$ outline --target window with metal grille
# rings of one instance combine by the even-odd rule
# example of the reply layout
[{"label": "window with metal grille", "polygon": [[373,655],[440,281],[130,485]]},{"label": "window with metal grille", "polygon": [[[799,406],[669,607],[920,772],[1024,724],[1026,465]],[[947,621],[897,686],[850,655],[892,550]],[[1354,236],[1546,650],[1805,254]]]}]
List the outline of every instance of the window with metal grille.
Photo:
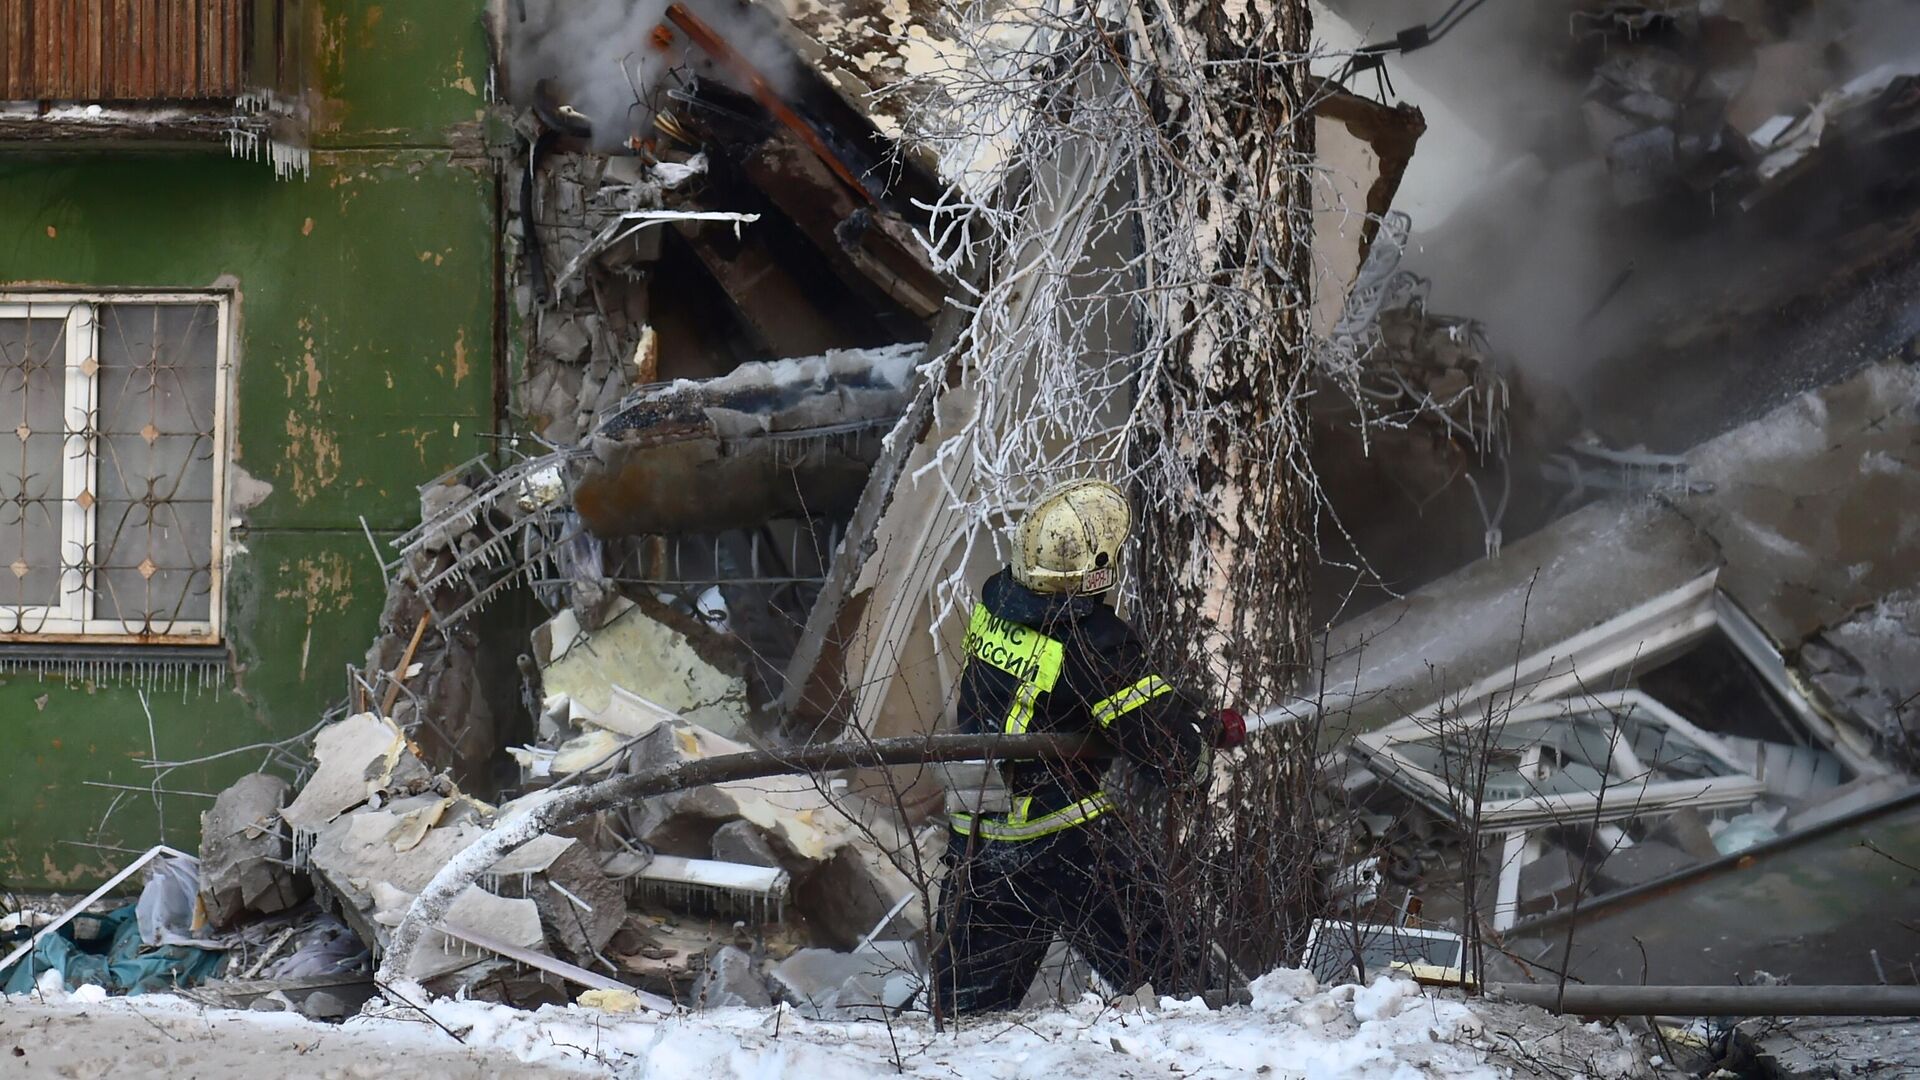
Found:
[{"label": "window with metal grille", "polygon": [[229,303],[225,297],[203,294],[73,295],[0,293],[0,641],[84,640],[184,644],[217,642],[220,634]]}]

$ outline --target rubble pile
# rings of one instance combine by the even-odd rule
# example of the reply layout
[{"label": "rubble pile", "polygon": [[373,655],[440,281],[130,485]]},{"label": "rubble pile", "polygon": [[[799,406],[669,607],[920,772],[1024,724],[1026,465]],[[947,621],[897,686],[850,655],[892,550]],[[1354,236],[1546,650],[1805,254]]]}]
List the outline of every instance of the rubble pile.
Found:
[{"label": "rubble pile", "polygon": [[[463,893],[413,956],[407,976],[445,993],[460,989],[499,1001],[540,991],[512,973],[527,968],[591,990],[625,987],[681,1004],[789,1001],[820,1017],[901,1005],[919,985],[918,936],[925,930],[924,894],[831,793],[806,776],[695,788],[651,800],[563,835],[546,834],[511,851]],[[92,981],[123,991],[167,985],[196,988],[204,1000],[247,1005],[270,997],[315,1017],[373,991],[371,968],[420,889],[448,862],[516,807],[477,800],[427,765],[391,719],[363,712],[323,728],[315,739],[313,772],[291,803],[279,778],[251,774],[232,786],[206,815],[202,858],[158,857],[135,924],[131,906],[77,940],[49,936],[12,976],[23,990],[51,967],[70,983]],[[601,762],[578,754],[526,755],[530,790],[596,770],[637,768],[747,749],[652,702],[614,686],[607,706],[591,711],[555,694],[547,716],[567,718],[550,741],[611,740]],[[81,950],[96,938],[115,957],[145,945],[172,945],[184,962],[151,957],[133,984],[82,961]]]},{"label": "rubble pile", "polygon": [[1867,4],[1681,3],[1655,6],[1607,1],[1580,5],[1573,14],[1577,51],[1593,66],[1581,110],[1591,148],[1608,164],[1615,200],[1622,205],[1644,204],[1676,191],[1717,194],[1750,209],[1808,170],[1823,151],[1834,146],[1865,147],[1920,129],[1920,54],[1887,60],[1883,55],[1893,43],[1849,31],[1872,23],[1839,11],[1865,12]]},{"label": "rubble pile", "polygon": [[1911,772],[1920,772],[1920,711],[1912,707],[1920,698],[1920,596],[1911,588],[1892,594],[1825,631],[1801,648],[1801,660],[1809,670],[1809,681],[1832,700],[1869,722],[1887,753]]}]

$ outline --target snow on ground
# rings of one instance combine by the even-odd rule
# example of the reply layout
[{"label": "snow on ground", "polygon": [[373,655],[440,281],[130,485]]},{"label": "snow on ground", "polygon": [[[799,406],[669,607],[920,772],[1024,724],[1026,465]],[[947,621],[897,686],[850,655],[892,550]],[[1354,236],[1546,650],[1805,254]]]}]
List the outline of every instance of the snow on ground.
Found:
[{"label": "snow on ground", "polygon": [[[1162,999],[1157,1009],[1123,1011],[1089,999],[1067,1010],[973,1019],[956,1032],[935,1034],[922,1017],[893,1023],[808,1021],[788,1009],[724,1009],[669,1018],[572,1006],[527,1012],[485,1002],[438,999],[425,1006],[444,1031],[407,1006],[377,1002],[341,1026],[313,1023],[292,1014],[208,1009],[177,997],[106,998],[90,989],[9,997],[0,1011],[0,1073],[10,1077],[194,1076],[203,1080],[393,1077],[419,1078],[617,1076],[633,1080],[801,1080],[880,1077],[1069,1078],[1267,1077],[1273,1080],[1493,1080],[1538,1074],[1502,1055],[1483,1015],[1490,1007],[1428,996],[1412,983],[1384,978],[1370,986],[1319,988],[1305,972],[1280,971],[1255,981],[1254,1005],[1209,1012],[1201,1003]],[[1608,1036],[1550,1019],[1556,1033],[1531,1032],[1532,1042],[1570,1032],[1588,1037],[1579,1054],[1595,1078],[1629,1075],[1633,1060]],[[414,1002],[426,999],[416,986],[399,990]]]}]

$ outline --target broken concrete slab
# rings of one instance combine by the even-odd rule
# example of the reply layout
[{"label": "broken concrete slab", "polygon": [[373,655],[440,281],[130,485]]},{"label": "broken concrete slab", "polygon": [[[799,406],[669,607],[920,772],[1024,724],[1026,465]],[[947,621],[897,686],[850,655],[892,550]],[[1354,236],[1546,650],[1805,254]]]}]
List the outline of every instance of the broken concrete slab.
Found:
[{"label": "broken concrete slab", "polygon": [[1553,846],[1543,852],[1539,858],[1525,864],[1520,871],[1519,912],[1524,915],[1535,914],[1572,904],[1579,895],[1580,872],[1578,864],[1571,854],[1563,848]]},{"label": "broken concrete slab", "polygon": [[1912,706],[1920,697],[1920,589],[1899,589],[1815,635],[1800,651],[1800,666],[1814,686],[1830,703],[1852,714],[1910,767],[1920,762],[1920,710]]},{"label": "broken concrete slab", "polygon": [[922,978],[916,950],[910,941],[870,942],[852,953],[814,948],[798,949],[769,972],[782,997],[795,1005],[804,1014],[817,1019],[883,1017],[907,1005],[922,986]]},{"label": "broken concrete slab", "polygon": [[[816,777],[787,775],[707,786],[648,799],[628,817],[637,838],[663,852],[701,859],[712,852],[712,837],[721,825],[740,819],[760,828],[780,857],[780,864],[796,870],[823,862],[847,845],[867,842],[865,831],[848,816],[840,802],[823,789],[824,781]],[[691,723],[678,721],[661,725],[634,744],[635,767],[649,767],[743,752],[751,748]]]},{"label": "broken concrete slab", "polygon": [[625,687],[696,724],[726,736],[738,732],[749,714],[748,687],[737,658],[715,640],[712,631],[688,618],[678,617],[662,604],[618,598],[612,616],[597,630],[587,630],[571,609],[564,610],[533,633],[533,656],[540,669],[545,694],[567,694],[589,717],[613,709],[613,687]]},{"label": "broken concrete slab", "polygon": [[1050,946],[1020,1004],[1020,1009],[1037,1009],[1052,1005],[1065,1005],[1078,1002],[1084,994],[1095,991],[1097,979],[1090,965],[1082,955],[1063,940],[1056,940]]},{"label": "broken concrete slab", "polygon": [[569,704],[570,709],[582,724],[589,724],[628,737],[638,737],[646,734],[662,723],[688,719],[670,708],[616,684],[610,687],[608,706],[591,714],[576,705]]},{"label": "broken concrete slab", "polygon": [[1654,840],[1644,840],[1629,847],[1621,847],[1608,855],[1595,876],[1604,891],[1614,891],[1656,880],[1678,872],[1701,861],[1698,857],[1669,844]]},{"label": "broken concrete slab", "polygon": [[583,844],[571,843],[549,865],[534,876],[534,887],[528,892],[539,912],[542,925],[557,953],[584,965],[598,955],[626,918],[625,889],[602,872],[597,861]]},{"label": "broken concrete slab", "polygon": [[836,1002],[843,987],[866,974],[871,965],[850,953],[818,948],[805,948],[797,951],[774,967],[771,976],[780,989],[784,998],[810,1011],[817,1018],[825,1014]]},{"label": "broken concrete slab", "polygon": [[911,379],[924,347],[912,344],[861,350],[834,350],[818,356],[742,365],[724,377],[644,388],[627,399],[590,440],[595,455],[574,491],[575,507],[594,534],[603,537],[715,531],[759,525],[773,518],[842,514],[853,507],[879,454],[882,435],[907,406]]},{"label": "broken concrete slab", "polygon": [[330,1021],[343,1020],[352,1010],[345,1000],[328,990],[318,990],[307,995],[296,1006],[300,1014],[311,1020]]},{"label": "broken concrete slab", "polygon": [[405,737],[393,721],[370,712],[357,714],[322,729],[315,738],[315,771],[294,800],[279,813],[293,831],[296,862],[301,862],[303,851],[317,833],[344,812],[366,802],[370,796],[389,787],[396,780],[408,781],[429,776],[426,769],[409,751]]},{"label": "broken concrete slab", "polygon": [[[380,888],[395,888],[409,895],[423,887],[437,869],[484,833],[471,807],[463,804],[450,814],[443,809],[436,826],[414,833],[422,811],[428,811],[441,801],[431,796],[418,796],[388,804],[381,809],[345,814],[323,827],[299,853],[312,876],[323,906],[347,922],[364,941],[377,949],[384,934],[372,917]],[[395,841],[408,844],[403,851]]]},{"label": "broken concrete slab", "polygon": [[[342,817],[319,836],[309,856],[314,874],[340,902],[340,915],[371,943],[380,942],[413,897],[440,868],[486,832],[473,803],[459,802],[437,825],[415,834],[408,826],[432,797],[423,796]],[[518,885],[519,897],[500,897],[475,889],[490,900],[507,898],[525,906],[506,914],[491,907],[470,912],[488,919],[486,924],[464,922],[457,908],[449,923],[522,947],[544,949],[550,943],[570,955],[591,957],[611,936],[626,913],[620,885],[608,880],[590,854],[575,841],[544,835],[506,856],[486,879],[508,892]]]},{"label": "broken concrete slab", "polygon": [[210,922],[217,928],[231,927],[244,913],[269,914],[291,908],[311,892],[306,882],[289,868],[291,847],[278,816],[289,795],[289,784],[278,776],[256,773],[245,776],[219,794],[212,808],[201,816],[200,880],[199,895]]},{"label": "broken concrete slab", "polygon": [[795,896],[796,904],[807,913],[821,939],[842,948],[851,948],[894,910],[903,897],[909,902],[892,920],[893,934],[913,937],[927,925],[922,896],[912,880],[887,855],[868,843],[849,843],[799,883]]},{"label": "broken concrete slab", "polygon": [[1608,150],[1607,158],[1615,201],[1624,207],[1653,201],[1674,187],[1678,175],[1677,144],[1674,130],[1665,126],[1654,126],[1615,140]]},{"label": "broken concrete slab", "polygon": [[724,824],[715,830],[711,845],[712,856],[715,860],[764,867],[781,867],[781,862],[764,832],[750,822],[739,820]]},{"label": "broken concrete slab", "polygon": [[[449,909],[443,927],[428,927],[408,966],[407,976],[419,980],[430,979],[469,966],[480,953],[458,935],[479,936],[522,949],[537,951],[544,946],[545,936],[538,908],[532,900],[502,898],[470,885]],[[387,930],[400,925],[415,894],[378,881],[371,892],[375,907],[370,914],[373,923]]]},{"label": "broken concrete slab", "polygon": [[1497,677],[1513,665],[1517,628],[1525,626],[1525,644],[1566,641],[1687,584],[1719,564],[1713,543],[1679,515],[1643,501],[1601,502],[1574,512],[1549,528],[1507,545],[1498,560],[1483,560],[1333,629],[1324,676],[1304,683],[1326,685],[1325,723],[1342,733],[1369,730],[1422,711],[1433,702]]},{"label": "broken concrete slab", "polygon": [[746,952],[731,946],[723,946],[709,956],[704,969],[696,982],[693,995],[694,1007],[700,1009],[731,1007],[766,1007],[772,1004],[768,981],[752,958]]},{"label": "broken concrete slab", "polygon": [[[413,896],[447,863],[486,833],[490,819],[500,810],[473,799],[428,774],[390,721],[365,713],[323,729],[316,741],[320,762],[310,787],[282,814],[305,840],[296,848],[297,860],[312,873],[323,902],[377,951]],[[592,853],[570,838],[540,835],[498,860],[485,880],[495,887],[517,886],[522,896],[506,898],[472,887],[456,904],[448,924],[521,948],[545,949],[549,941],[570,955],[590,957],[607,942],[625,916],[624,894],[618,883],[608,880]],[[420,949],[416,956],[444,957],[453,947]],[[422,971],[452,970],[422,959]]]},{"label": "broken concrete slab", "polygon": [[1908,511],[1920,500],[1920,371],[1910,365],[1873,364],[1847,380],[1802,395],[1761,418],[1687,452],[1690,473],[1713,481],[1714,489],[1676,499],[1675,509],[1719,544],[1726,565],[1719,580],[1783,651],[1790,652],[1811,635],[1912,584],[1920,574],[1920,530],[1912,529]]}]

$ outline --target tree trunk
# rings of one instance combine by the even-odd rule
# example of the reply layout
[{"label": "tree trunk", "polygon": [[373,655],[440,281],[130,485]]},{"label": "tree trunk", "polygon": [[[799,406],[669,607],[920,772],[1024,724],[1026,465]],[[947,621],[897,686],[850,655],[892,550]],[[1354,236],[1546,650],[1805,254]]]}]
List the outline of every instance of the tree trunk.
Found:
[{"label": "tree trunk", "polygon": [[[1194,266],[1172,268],[1174,299],[1153,312],[1173,339],[1158,379],[1142,390],[1154,422],[1136,447],[1136,461],[1166,453],[1183,473],[1145,502],[1138,546],[1139,624],[1179,666],[1225,701],[1258,707],[1272,704],[1302,669],[1306,654],[1312,488],[1303,393],[1309,370],[1305,347],[1311,300],[1310,162],[1314,147],[1304,85],[1310,16],[1303,1],[1144,0],[1162,20],[1148,25],[1162,50],[1207,66],[1190,86],[1162,84],[1153,97],[1170,152],[1145,170],[1143,199],[1148,233],[1192,230]],[[1148,239],[1150,250],[1166,243],[1163,236]]]},{"label": "tree trunk", "polygon": [[[1188,265],[1155,266],[1163,299],[1146,314],[1168,344],[1157,376],[1140,389],[1149,422],[1131,452],[1144,470],[1135,582],[1140,582],[1136,619],[1169,670],[1219,704],[1251,712],[1277,705],[1302,672],[1308,652],[1308,565],[1316,490],[1307,453],[1308,324],[1312,297],[1310,169],[1314,146],[1306,86],[1310,17],[1305,0],[1140,0],[1160,79],[1149,96],[1169,151],[1143,164],[1139,202],[1146,250],[1179,253]],[[1229,763],[1225,808],[1206,802],[1172,808],[1165,834],[1175,894],[1202,897],[1186,930],[1255,971],[1293,959],[1312,908],[1314,832],[1311,786],[1317,732],[1280,727],[1258,736]]]}]

